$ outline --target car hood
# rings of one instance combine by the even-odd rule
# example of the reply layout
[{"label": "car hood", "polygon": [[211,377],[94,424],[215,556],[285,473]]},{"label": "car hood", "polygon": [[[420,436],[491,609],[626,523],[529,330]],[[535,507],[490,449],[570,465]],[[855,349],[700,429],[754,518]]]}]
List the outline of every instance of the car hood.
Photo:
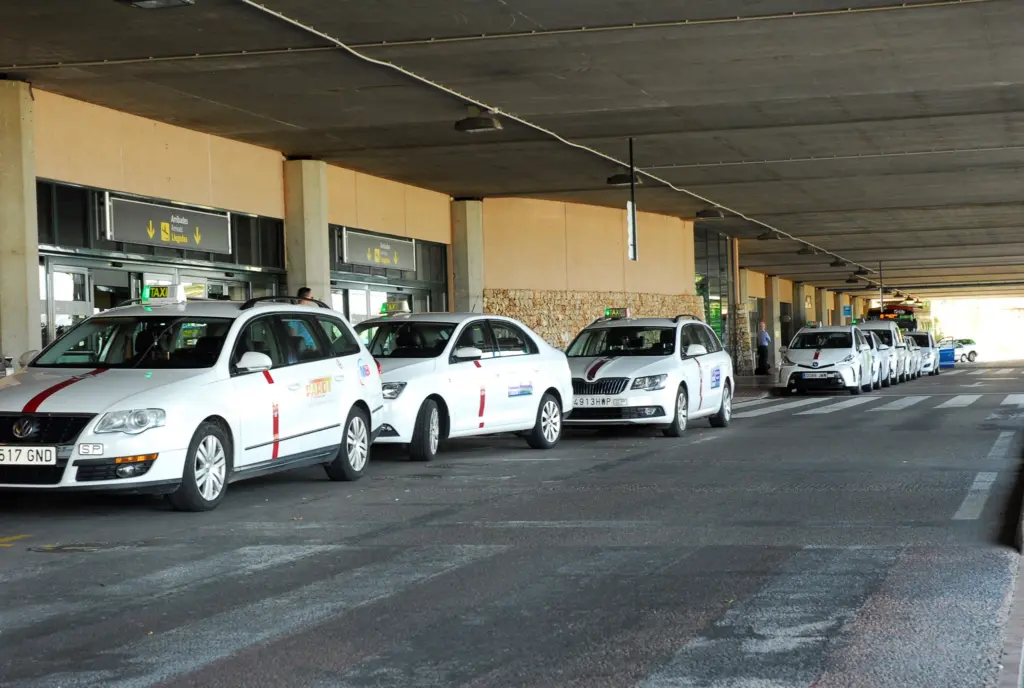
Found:
[{"label": "car hood", "polygon": [[382,382],[401,382],[408,381],[410,377],[417,377],[434,372],[437,367],[437,358],[378,358],[382,372]]},{"label": "car hood", "polygon": [[667,370],[666,362],[674,357],[668,356],[630,356],[612,357],[572,357],[568,358],[572,378],[582,379],[589,382],[606,378],[629,378],[661,373]]},{"label": "car hood", "polygon": [[144,392],[150,392],[165,385],[176,383],[208,373],[209,369],[184,370],[106,369],[89,368],[61,369],[28,368],[8,377],[0,378],[0,412],[81,413],[99,413],[119,402]]},{"label": "car hood", "polygon": [[852,349],[789,349],[786,354],[789,359],[797,364],[813,367],[815,362],[820,366],[835,364],[849,356],[853,353]]}]

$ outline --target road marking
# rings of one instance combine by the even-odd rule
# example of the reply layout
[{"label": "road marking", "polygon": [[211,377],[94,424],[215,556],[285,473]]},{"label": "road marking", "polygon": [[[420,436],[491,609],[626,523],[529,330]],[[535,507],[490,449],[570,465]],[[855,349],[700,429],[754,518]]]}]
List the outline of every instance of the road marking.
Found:
[{"label": "road marking", "polygon": [[991,490],[993,484],[998,474],[994,472],[979,472],[976,477],[962,503],[954,516],[952,520],[975,520],[980,517]]},{"label": "road marking", "polygon": [[825,397],[806,399],[779,404],[766,408],[755,409],[750,411],[734,414],[733,418],[748,418],[761,416],[776,412],[805,406],[817,403],[822,403],[830,398]]},{"label": "road marking", "polygon": [[934,408],[936,409],[955,408],[963,408],[969,406],[982,397],[979,395],[958,395]]},{"label": "road marking", "polygon": [[798,413],[794,415],[814,415],[827,414],[848,409],[856,406],[874,401],[874,397],[863,397],[861,398],[854,398],[824,407]]},{"label": "road marking", "polygon": [[16,541],[22,540],[31,537],[31,535],[26,535],[17,535],[0,538],[0,547],[12,547]]},{"label": "road marking", "polygon": [[1001,403],[1001,405],[1010,405],[1019,407],[1024,406],[1024,394],[1009,394],[1005,398]]},{"label": "road marking", "polygon": [[987,460],[999,460],[1007,458],[1008,453],[1014,437],[1016,433],[1012,431],[1002,431],[987,456]]},{"label": "road marking", "polygon": [[983,375],[988,373],[988,371],[986,370],[976,370],[968,373],[968,375],[974,376],[978,376]]},{"label": "road marking", "polygon": [[1006,369],[1001,369],[993,372],[990,374],[997,376],[1001,376],[1010,375],[1014,373],[1016,369],[1010,368]]},{"label": "road marking", "polygon": [[768,398],[763,398],[759,399],[753,399],[746,401],[734,401],[733,408],[747,408],[755,406],[778,401],[778,399]]},{"label": "road marking", "polygon": [[941,374],[939,375],[943,375],[952,376],[961,374],[965,371],[961,370],[947,370],[939,373]]},{"label": "road marking", "polygon": [[875,408],[869,409],[869,412],[888,411],[893,411],[905,409],[929,398],[931,395],[921,395],[917,396],[909,396],[898,399],[894,401]]}]

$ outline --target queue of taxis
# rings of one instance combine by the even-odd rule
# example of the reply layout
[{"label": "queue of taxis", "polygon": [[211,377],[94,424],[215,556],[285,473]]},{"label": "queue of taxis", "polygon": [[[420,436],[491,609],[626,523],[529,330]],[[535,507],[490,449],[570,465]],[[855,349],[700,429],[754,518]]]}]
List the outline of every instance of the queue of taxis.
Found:
[{"label": "queue of taxis", "polygon": [[409,313],[406,304],[387,302],[378,317],[352,327],[343,316],[317,300],[267,296],[242,302],[187,298],[183,285],[144,287],[142,298],[85,319],[46,348],[22,355],[18,372],[0,379],[0,490],[71,491],[85,490],[164,494],[176,510],[211,511],[222,501],[231,483],[268,473],[321,465],[331,480],[355,481],[365,473],[373,443],[405,445],[414,460],[431,461],[448,439],[515,432],[533,449],[551,449],[559,443],[565,424],[589,426],[649,424],[661,428],[667,436],[681,436],[690,420],[706,416],[715,427],[729,425],[735,381],[732,363],[714,332],[696,317],[631,318],[627,309],[610,309],[578,335],[566,352],[554,348],[523,323],[499,315],[466,313]]}]

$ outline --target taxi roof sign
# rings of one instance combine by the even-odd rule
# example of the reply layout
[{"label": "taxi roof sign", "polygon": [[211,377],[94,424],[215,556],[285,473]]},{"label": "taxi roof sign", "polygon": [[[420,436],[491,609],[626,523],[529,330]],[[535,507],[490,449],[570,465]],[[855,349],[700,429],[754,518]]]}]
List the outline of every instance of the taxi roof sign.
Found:
[{"label": "taxi roof sign", "polygon": [[409,313],[410,309],[407,301],[403,300],[401,301],[387,301],[381,305],[380,315],[386,315],[400,313]]},{"label": "taxi roof sign", "polygon": [[161,304],[169,304],[185,303],[187,300],[185,285],[181,284],[174,285],[147,285],[143,287],[141,302],[146,305]]},{"label": "taxi roof sign", "polygon": [[630,312],[628,308],[605,308],[605,317],[611,319],[628,319],[630,316]]}]

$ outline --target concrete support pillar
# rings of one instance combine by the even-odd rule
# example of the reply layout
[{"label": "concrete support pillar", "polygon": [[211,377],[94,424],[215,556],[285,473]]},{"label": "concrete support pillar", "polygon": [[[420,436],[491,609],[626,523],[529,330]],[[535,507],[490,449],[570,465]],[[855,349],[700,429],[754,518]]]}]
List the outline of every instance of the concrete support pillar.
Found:
[{"label": "concrete support pillar", "polygon": [[849,298],[847,294],[837,293],[835,299],[832,323],[836,325],[843,325],[848,324],[848,319],[843,316],[843,305],[849,305]]},{"label": "concrete support pillar", "polygon": [[453,310],[457,312],[467,312],[482,313],[484,304],[483,230],[483,202],[479,200],[457,200],[452,202],[452,252]]},{"label": "concrete support pillar", "polygon": [[792,332],[795,334],[800,328],[805,326],[807,322],[810,318],[807,312],[804,291],[805,283],[801,282],[792,282],[792,311],[793,325]]},{"label": "concrete support pillar", "polygon": [[[748,270],[742,269],[738,271],[736,281],[737,303],[735,308],[734,329],[736,333],[737,345],[734,362],[737,374],[742,375],[753,375],[756,364],[756,347],[750,321],[749,306]],[[756,323],[753,327],[760,327]]]},{"label": "concrete support pillar", "polygon": [[815,295],[815,302],[816,310],[815,321],[820,323],[824,326],[831,325],[828,308],[829,293],[826,289],[817,288]]},{"label": "concrete support pillar", "polygon": [[784,344],[788,346],[789,342],[783,343],[779,341],[782,335],[781,325],[780,290],[780,281],[778,276],[765,276],[765,308],[764,319],[768,333],[772,341],[769,347],[769,363],[772,367],[773,373],[778,370],[780,359],[780,347]]},{"label": "concrete support pillar", "polygon": [[284,163],[287,284],[290,295],[295,295],[300,287],[306,286],[312,289],[312,297],[331,304],[330,273],[330,238],[328,223],[326,165],[323,161],[309,160],[289,160]]},{"label": "concrete support pillar", "polygon": [[41,348],[41,318],[36,189],[33,101],[29,83],[0,80],[0,352],[15,359],[27,351]]}]

